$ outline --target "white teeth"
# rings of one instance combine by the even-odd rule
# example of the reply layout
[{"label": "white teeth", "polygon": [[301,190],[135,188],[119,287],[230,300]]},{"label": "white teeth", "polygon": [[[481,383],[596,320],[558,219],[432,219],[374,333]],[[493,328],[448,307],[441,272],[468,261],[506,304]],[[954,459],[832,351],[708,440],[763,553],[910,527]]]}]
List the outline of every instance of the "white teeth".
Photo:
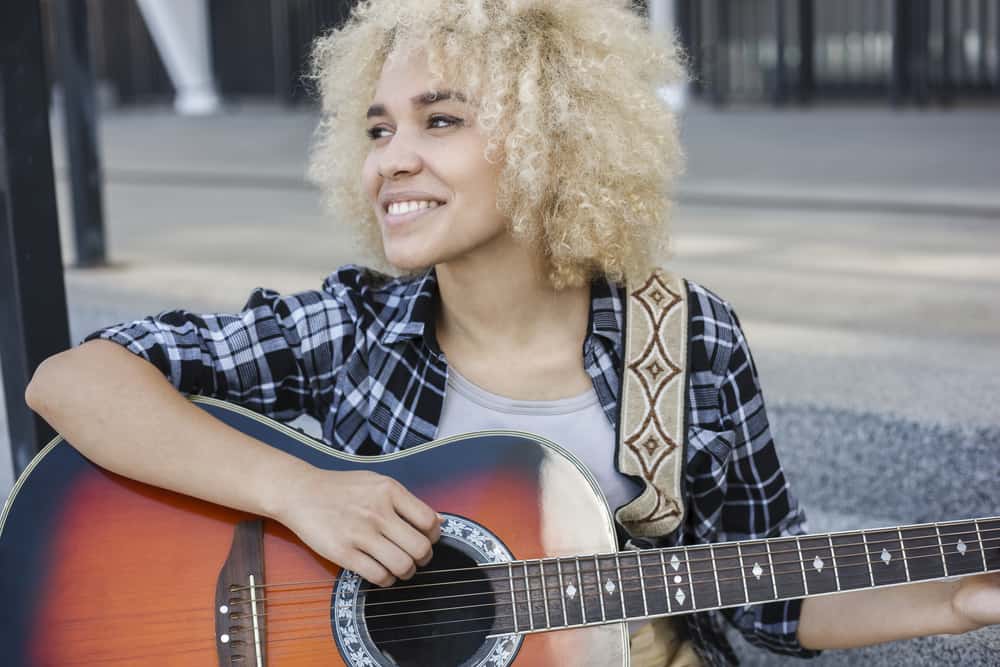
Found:
[{"label": "white teeth", "polygon": [[387,209],[389,214],[394,215],[401,215],[425,208],[436,208],[439,204],[435,201],[421,200],[423,201],[391,202]]}]

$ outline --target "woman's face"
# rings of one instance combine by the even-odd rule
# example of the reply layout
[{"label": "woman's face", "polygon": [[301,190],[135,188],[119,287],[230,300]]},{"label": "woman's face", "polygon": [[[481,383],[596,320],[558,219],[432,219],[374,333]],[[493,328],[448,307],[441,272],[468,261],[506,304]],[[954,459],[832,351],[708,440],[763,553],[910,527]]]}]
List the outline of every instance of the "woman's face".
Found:
[{"label": "woman's face", "polygon": [[[431,99],[431,80],[424,57],[417,52],[414,57],[386,65],[381,74],[367,118],[370,150],[363,166],[363,184],[379,223],[386,257],[393,266],[403,270],[413,270],[457,259],[489,243],[507,230],[506,221],[496,209],[496,187],[501,165],[488,163],[483,156],[486,142],[461,91],[451,91],[450,99],[445,99],[448,86],[439,85],[436,102]],[[402,210],[387,210],[389,202],[403,203]],[[426,208],[412,211],[415,204]]]}]

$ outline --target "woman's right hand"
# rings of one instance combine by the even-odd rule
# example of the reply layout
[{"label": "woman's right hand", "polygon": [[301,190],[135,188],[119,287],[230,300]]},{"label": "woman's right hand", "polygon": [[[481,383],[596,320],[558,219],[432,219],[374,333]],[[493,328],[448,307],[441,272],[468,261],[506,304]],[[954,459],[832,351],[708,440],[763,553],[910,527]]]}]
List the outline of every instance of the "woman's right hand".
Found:
[{"label": "woman's right hand", "polygon": [[392,478],[369,471],[330,471],[308,466],[284,491],[284,498],[273,518],[284,524],[319,555],[379,586],[389,586],[398,579],[406,580],[413,576],[418,566],[426,565],[432,557],[432,546],[439,538],[442,519],[435,511]]}]

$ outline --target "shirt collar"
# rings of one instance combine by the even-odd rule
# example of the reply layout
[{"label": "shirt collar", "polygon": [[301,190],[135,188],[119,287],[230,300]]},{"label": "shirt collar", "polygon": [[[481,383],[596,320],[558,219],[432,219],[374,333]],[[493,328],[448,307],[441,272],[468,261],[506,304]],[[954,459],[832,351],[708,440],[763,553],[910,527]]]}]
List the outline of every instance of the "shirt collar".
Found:
[{"label": "shirt collar", "polygon": [[[380,340],[386,345],[424,337],[426,343],[435,353],[440,353],[434,333],[439,294],[435,270],[431,268],[415,278],[399,280],[400,292],[388,299],[379,316],[383,330]],[[621,345],[624,322],[623,305],[624,288],[609,281],[600,275],[591,282],[591,300],[588,327],[590,333],[605,339],[617,349]]]}]

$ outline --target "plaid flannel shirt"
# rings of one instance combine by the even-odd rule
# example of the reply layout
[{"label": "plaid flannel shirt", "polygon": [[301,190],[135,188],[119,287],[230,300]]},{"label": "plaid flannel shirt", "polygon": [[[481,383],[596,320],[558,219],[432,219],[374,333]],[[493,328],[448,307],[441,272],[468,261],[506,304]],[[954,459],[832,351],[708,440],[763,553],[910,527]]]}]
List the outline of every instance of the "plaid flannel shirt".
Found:
[{"label": "plaid flannel shirt", "polygon": [[[157,366],[180,392],[219,397],[284,422],[305,413],[321,421],[324,441],[336,449],[363,455],[394,452],[435,438],[446,386],[447,364],[434,335],[437,282],[433,269],[416,278],[392,279],[362,267],[347,265],[328,277],[320,290],[284,296],[258,287],[240,313],[199,315],[177,310],[103,329],[86,337],[113,340]],[[683,527],[658,542],[660,546],[703,543],[804,534],[806,518],[790,492],[774,448],[755,367],[735,313],[725,300],[689,280],[689,321],[688,418],[684,481],[687,516]],[[809,657],[819,653],[802,648],[796,637],[801,603],[800,599],[683,615],[693,643],[709,665],[734,665],[738,662],[718,620],[723,616],[752,643],[778,653]],[[589,329],[583,348],[583,361],[607,417],[616,431],[623,348],[624,288],[599,278],[593,282]]]}]

